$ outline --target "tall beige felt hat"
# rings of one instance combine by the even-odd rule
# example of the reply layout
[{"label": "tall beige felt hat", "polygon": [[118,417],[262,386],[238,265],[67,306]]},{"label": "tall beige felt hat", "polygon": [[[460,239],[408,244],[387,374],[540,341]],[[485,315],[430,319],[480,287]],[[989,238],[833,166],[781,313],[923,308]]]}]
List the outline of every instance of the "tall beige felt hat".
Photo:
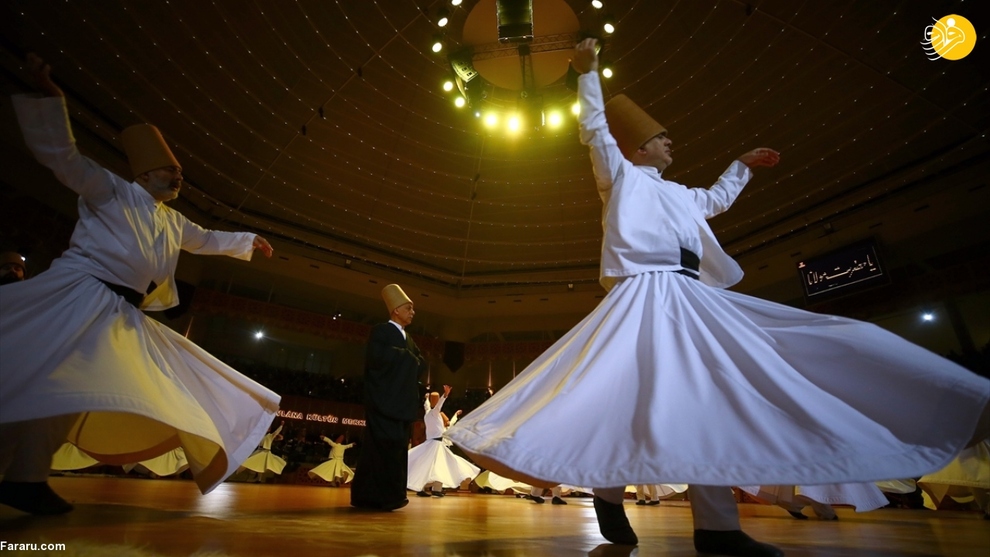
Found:
[{"label": "tall beige felt hat", "polygon": [[604,107],[610,133],[615,139],[620,150],[627,159],[641,146],[654,137],[667,131],[664,127],[657,122],[641,108],[625,95],[619,94],[609,100]]},{"label": "tall beige felt hat", "polygon": [[408,303],[412,303],[412,301],[404,292],[398,284],[390,284],[383,288],[381,293],[390,314],[393,310],[402,305]]},{"label": "tall beige felt hat", "polygon": [[16,252],[12,251],[6,251],[0,254],[0,265],[5,265],[10,264],[19,265],[22,269],[26,269],[25,263],[21,255]]},{"label": "tall beige felt hat", "polygon": [[134,177],[152,170],[169,166],[181,167],[164,140],[160,132],[155,126],[148,124],[137,124],[124,129],[121,135],[124,149],[129,161]]}]

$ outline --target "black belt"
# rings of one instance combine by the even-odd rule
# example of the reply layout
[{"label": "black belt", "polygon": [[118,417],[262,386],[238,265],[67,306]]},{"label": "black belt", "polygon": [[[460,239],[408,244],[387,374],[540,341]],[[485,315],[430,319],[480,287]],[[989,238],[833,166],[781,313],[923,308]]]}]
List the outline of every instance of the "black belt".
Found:
[{"label": "black belt", "polygon": [[[100,282],[113,292],[118,295],[124,298],[125,301],[138,308],[139,308],[146,295],[138,292],[128,287],[123,286],[108,282],[104,280],[97,278]],[[149,287],[149,292],[157,286],[153,281]]]},{"label": "black belt", "polygon": [[680,265],[684,268],[673,272],[675,272],[695,279],[699,279],[700,271],[700,259],[698,255],[682,247],[680,250]]}]

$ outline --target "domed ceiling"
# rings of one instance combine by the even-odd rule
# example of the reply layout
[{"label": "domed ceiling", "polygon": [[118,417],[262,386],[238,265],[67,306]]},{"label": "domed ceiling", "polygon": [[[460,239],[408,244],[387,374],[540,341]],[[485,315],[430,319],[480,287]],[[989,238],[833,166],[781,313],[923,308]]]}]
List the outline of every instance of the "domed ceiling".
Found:
[{"label": "domed ceiling", "polygon": [[[605,83],[607,96],[625,92],[670,129],[675,161],[664,176],[691,186],[709,186],[733,158],[758,145],[780,150],[781,165],[760,171],[729,212],[710,221],[727,251],[742,261],[748,277],[739,288],[760,294],[794,283],[796,261],[866,237],[878,238],[899,265],[987,243],[990,53],[984,42],[990,23],[984,3],[847,0],[824,2],[694,0],[686,1],[611,0],[600,11],[579,0],[533,0],[534,34],[527,57],[513,44],[498,42],[495,0],[466,1],[457,8],[441,0],[289,0],[274,2],[233,0],[105,1],[8,0],[1,5],[3,83],[9,92],[29,91],[21,56],[31,50],[45,58],[67,95],[76,136],[84,153],[126,176],[128,172],[118,138],[119,130],[138,121],[157,124],[183,164],[186,185],[175,207],[205,227],[256,231],[272,241],[282,258],[234,268],[265,277],[282,276],[373,300],[383,281],[399,281],[477,314],[497,297],[587,292],[581,311],[602,294],[597,282],[602,214],[586,149],[579,143],[574,117],[567,111],[559,128],[525,121],[516,134],[484,125],[479,103],[499,100],[505,110],[526,105],[526,74],[544,106],[568,107],[574,98],[565,75],[572,38],[602,34],[599,24],[610,16],[617,30],[605,38],[602,57],[615,71]],[[953,12],[968,17],[979,34],[974,52],[962,60],[929,59],[922,44],[926,26]],[[483,99],[459,109],[442,83],[453,75],[451,52],[472,46],[474,65],[488,89]],[[5,108],[7,168],[30,164]],[[435,23],[441,8],[451,15],[445,29]],[[446,48],[435,54],[429,46],[438,37]],[[330,274],[306,278],[314,268]]]}]

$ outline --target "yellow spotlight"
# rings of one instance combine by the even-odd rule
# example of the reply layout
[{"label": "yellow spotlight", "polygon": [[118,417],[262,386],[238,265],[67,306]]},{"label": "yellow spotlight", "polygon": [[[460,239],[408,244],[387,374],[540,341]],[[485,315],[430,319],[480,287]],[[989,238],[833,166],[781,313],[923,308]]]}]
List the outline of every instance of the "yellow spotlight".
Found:
[{"label": "yellow spotlight", "polygon": [[439,53],[443,48],[443,41],[442,36],[435,36],[434,41],[432,45],[432,51],[435,53]]},{"label": "yellow spotlight", "polygon": [[602,75],[607,79],[612,77],[613,76],[613,72],[611,68],[612,67],[606,66],[602,69]]},{"label": "yellow spotlight", "polygon": [[513,115],[509,117],[506,125],[507,129],[510,133],[517,133],[521,129],[522,123],[518,115]]},{"label": "yellow spotlight", "polygon": [[443,86],[443,90],[448,92],[453,90],[454,86],[454,85],[453,81],[449,80],[444,81]]},{"label": "yellow spotlight", "polygon": [[449,11],[445,8],[441,8],[438,12],[438,16],[437,25],[442,28],[448,24],[449,20]]},{"label": "yellow spotlight", "polygon": [[466,103],[466,100],[461,96],[457,96],[454,101],[455,106],[459,108],[464,107]]},{"label": "yellow spotlight", "polygon": [[461,5],[462,1],[463,0],[451,0],[451,5],[456,7],[457,6]]},{"label": "yellow spotlight", "polygon": [[546,115],[546,119],[547,125],[551,128],[555,128],[560,127],[563,121],[563,116],[559,111],[555,110]]},{"label": "yellow spotlight", "polygon": [[580,115],[580,104],[577,100],[572,104],[571,109],[571,113],[576,116]]},{"label": "yellow spotlight", "polygon": [[592,0],[591,5],[596,9],[601,9],[603,6],[603,2],[600,0]]},{"label": "yellow spotlight", "polygon": [[488,128],[494,128],[498,125],[499,119],[498,114],[494,112],[489,112],[484,115],[483,121],[484,125]]}]

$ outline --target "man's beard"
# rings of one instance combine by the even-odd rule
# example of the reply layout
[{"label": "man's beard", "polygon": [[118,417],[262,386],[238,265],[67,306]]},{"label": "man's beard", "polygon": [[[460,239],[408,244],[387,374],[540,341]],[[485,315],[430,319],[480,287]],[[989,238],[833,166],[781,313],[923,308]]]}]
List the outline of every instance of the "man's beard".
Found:
[{"label": "man's beard", "polygon": [[9,273],[0,277],[0,286],[24,280],[24,279],[18,277],[18,275],[14,273]]}]

